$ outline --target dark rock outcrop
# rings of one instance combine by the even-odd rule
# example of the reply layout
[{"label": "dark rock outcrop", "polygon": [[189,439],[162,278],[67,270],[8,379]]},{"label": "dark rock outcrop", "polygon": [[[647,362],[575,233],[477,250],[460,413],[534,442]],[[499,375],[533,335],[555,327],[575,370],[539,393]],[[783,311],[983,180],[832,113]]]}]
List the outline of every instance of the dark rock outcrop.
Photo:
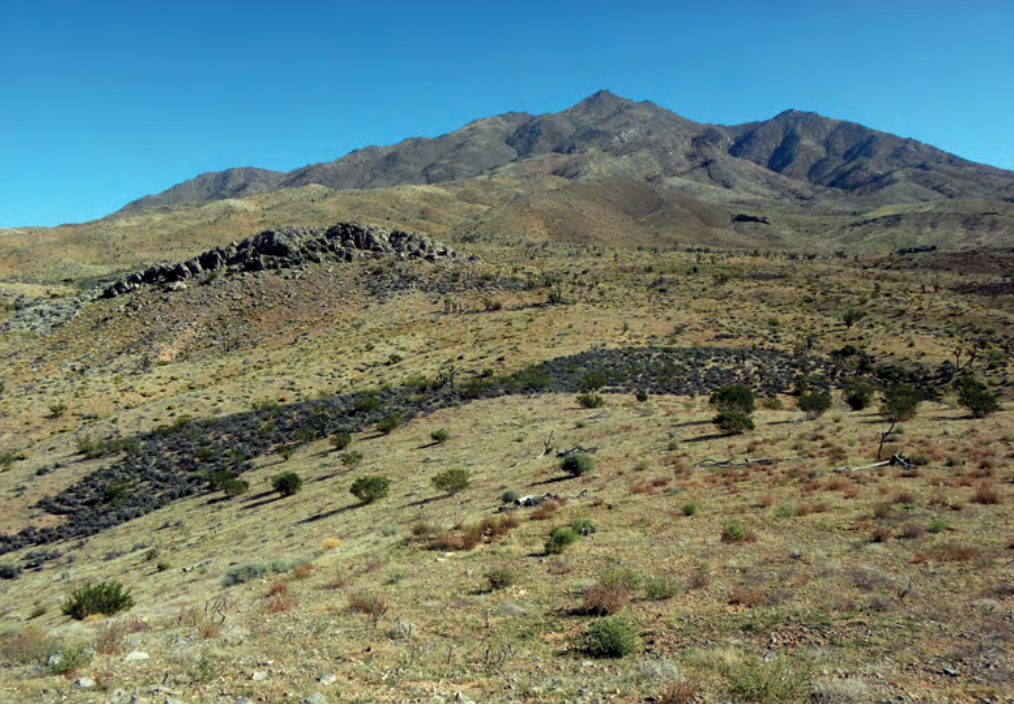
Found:
[{"label": "dark rock outcrop", "polygon": [[420,259],[431,261],[442,259],[456,259],[461,256],[452,249],[421,234],[357,223],[338,223],[329,227],[289,227],[266,230],[247,238],[241,242],[207,251],[185,262],[158,264],[140,272],[136,272],[106,288],[101,297],[110,298],[131,292],[145,285],[159,285],[174,289],[181,288],[189,281],[216,272],[246,272],[292,268],[329,261],[349,262],[356,259],[395,256],[401,259]]}]

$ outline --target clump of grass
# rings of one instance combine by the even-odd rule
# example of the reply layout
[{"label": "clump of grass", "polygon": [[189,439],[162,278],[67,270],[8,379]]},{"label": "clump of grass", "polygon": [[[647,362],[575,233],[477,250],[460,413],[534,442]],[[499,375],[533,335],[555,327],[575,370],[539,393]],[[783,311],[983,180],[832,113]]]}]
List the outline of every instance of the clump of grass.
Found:
[{"label": "clump of grass", "polygon": [[681,589],[681,584],[679,579],[676,575],[668,574],[652,575],[647,577],[644,582],[644,597],[649,600],[654,601],[661,601],[670,599],[676,596]]},{"label": "clump of grass", "polygon": [[737,519],[732,519],[725,524],[721,536],[721,542],[732,543],[756,542],[756,536],[753,531],[746,528],[742,522]]},{"label": "clump of grass", "polygon": [[604,398],[599,394],[588,392],[590,393],[584,393],[577,396],[577,401],[580,406],[587,409],[592,409],[602,407],[605,403]]}]

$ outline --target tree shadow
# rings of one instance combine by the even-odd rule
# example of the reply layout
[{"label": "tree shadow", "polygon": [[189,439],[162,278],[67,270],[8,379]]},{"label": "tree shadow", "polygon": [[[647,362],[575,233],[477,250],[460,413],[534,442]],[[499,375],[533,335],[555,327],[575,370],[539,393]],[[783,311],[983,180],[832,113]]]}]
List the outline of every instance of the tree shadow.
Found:
[{"label": "tree shadow", "polygon": [[681,442],[690,443],[694,443],[715,440],[719,439],[735,437],[735,434],[717,433],[704,435],[685,439]]},{"label": "tree shadow", "polygon": [[446,496],[435,496],[411,502],[400,507],[401,509],[419,507],[424,506],[437,501],[443,498],[446,498]]},{"label": "tree shadow", "polygon": [[554,477],[541,481],[532,483],[526,486],[531,487],[540,486],[557,483],[569,480],[575,478],[569,475],[567,476]]},{"label": "tree shadow", "polygon": [[245,510],[249,510],[257,508],[266,505],[270,504],[283,498],[279,493],[278,495],[269,497],[262,500],[249,503],[242,508]]},{"label": "tree shadow", "polygon": [[364,505],[366,505],[361,503],[355,503],[332,510],[314,515],[297,521],[297,525],[303,525],[323,520],[338,515]]},{"label": "tree shadow", "polygon": [[692,427],[696,426],[709,425],[713,422],[709,419],[707,420],[685,421],[685,422],[674,424],[672,427],[678,428],[683,427]]}]

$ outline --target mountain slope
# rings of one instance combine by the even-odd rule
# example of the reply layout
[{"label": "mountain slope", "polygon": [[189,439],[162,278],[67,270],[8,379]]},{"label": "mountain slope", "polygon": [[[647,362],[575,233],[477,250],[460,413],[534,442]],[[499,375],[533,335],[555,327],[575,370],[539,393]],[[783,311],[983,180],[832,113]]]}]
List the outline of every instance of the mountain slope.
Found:
[{"label": "mountain slope", "polygon": [[622,177],[651,181],[711,202],[758,198],[797,204],[835,205],[844,199],[856,204],[912,203],[959,197],[999,199],[1014,196],[1014,173],[964,160],[925,144],[812,113],[789,110],[769,120],[735,126],[713,126],[690,121],[652,103],[629,100],[602,90],[563,112],[535,116],[514,112],[475,121],[456,131],[434,138],[412,138],[392,146],[362,148],[334,161],[311,165],[283,174],[249,168],[201,176],[158,195],[136,201],[127,208],[186,201],[229,198],[317,183],[334,189],[376,189],[399,185],[443,183],[506,171],[515,176],[554,174],[574,181]]}]

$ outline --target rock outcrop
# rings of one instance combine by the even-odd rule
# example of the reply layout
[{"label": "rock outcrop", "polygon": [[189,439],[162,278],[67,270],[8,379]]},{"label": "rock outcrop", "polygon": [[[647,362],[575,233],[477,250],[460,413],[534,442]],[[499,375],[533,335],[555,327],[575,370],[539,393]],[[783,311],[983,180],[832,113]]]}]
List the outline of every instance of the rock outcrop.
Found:
[{"label": "rock outcrop", "polygon": [[173,289],[183,288],[188,282],[216,272],[248,272],[301,267],[306,264],[330,261],[343,261],[392,255],[402,259],[420,259],[429,261],[460,258],[459,254],[446,246],[421,234],[356,223],[338,223],[329,227],[289,227],[265,230],[236,244],[212,249],[184,262],[159,264],[140,272],[136,272],[106,288],[101,297],[110,298],[129,293],[144,285],[158,285]]}]

